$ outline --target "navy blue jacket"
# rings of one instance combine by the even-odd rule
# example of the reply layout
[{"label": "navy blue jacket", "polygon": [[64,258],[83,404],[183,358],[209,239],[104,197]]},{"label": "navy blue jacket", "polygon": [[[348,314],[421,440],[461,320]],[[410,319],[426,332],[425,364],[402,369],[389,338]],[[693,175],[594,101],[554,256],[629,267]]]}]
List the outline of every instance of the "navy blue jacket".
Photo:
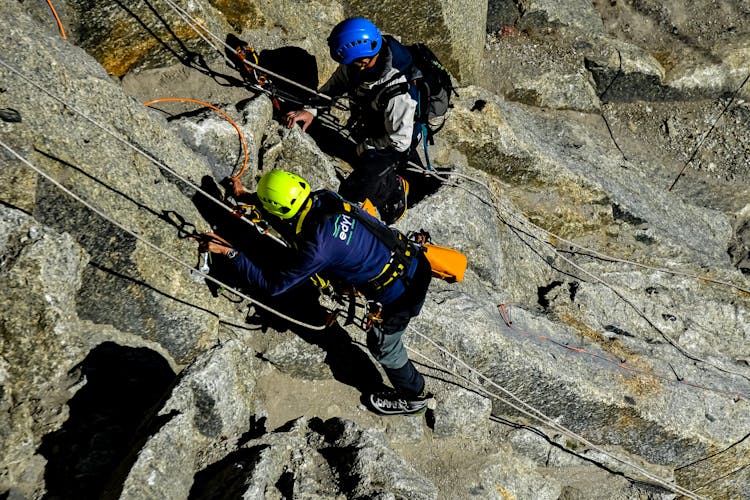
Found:
[{"label": "navy blue jacket", "polygon": [[[262,268],[257,265],[248,257],[240,252],[232,261],[242,277],[243,275],[250,285],[271,295],[278,295],[305,281],[318,272],[341,282],[352,285],[357,289],[366,293],[368,299],[377,301],[384,305],[389,304],[401,296],[405,289],[405,284],[403,278],[379,290],[367,292],[366,283],[381,272],[390,258],[390,250],[366,227],[351,216],[344,214],[336,214],[310,223],[316,225],[303,232],[305,236],[301,241],[297,241],[293,260],[288,262],[277,262],[277,266]],[[405,277],[410,278],[415,274],[419,258],[413,258]],[[319,202],[313,192],[314,204]]]}]

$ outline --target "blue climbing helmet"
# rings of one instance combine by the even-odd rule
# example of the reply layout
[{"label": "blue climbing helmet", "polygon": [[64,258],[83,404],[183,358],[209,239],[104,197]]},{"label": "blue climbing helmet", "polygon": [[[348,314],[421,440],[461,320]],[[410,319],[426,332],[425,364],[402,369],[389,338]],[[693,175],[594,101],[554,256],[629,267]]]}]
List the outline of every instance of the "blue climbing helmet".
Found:
[{"label": "blue climbing helmet", "polygon": [[328,38],[328,43],[331,57],[336,61],[342,64],[349,65],[356,59],[375,56],[382,46],[382,38],[380,30],[368,19],[361,17],[353,17],[345,20],[336,25]]}]

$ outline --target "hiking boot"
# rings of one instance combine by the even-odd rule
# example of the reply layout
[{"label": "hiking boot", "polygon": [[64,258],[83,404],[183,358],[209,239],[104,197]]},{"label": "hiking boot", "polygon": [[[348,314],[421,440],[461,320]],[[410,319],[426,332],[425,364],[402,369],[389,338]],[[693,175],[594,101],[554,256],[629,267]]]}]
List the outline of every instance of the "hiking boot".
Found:
[{"label": "hiking boot", "polygon": [[369,401],[371,406],[376,412],[386,415],[394,415],[417,414],[423,413],[427,409],[429,404],[433,401],[433,395],[428,392],[424,392],[417,397],[407,398],[394,391],[374,393],[369,396]]},{"label": "hiking boot", "polygon": [[380,212],[382,221],[387,225],[391,225],[401,219],[406,213],[409,188],[408,182],[402,176],[398,176],[398,188],[394,196],[395,201],[390,201],[383,206],[379,211]]}]

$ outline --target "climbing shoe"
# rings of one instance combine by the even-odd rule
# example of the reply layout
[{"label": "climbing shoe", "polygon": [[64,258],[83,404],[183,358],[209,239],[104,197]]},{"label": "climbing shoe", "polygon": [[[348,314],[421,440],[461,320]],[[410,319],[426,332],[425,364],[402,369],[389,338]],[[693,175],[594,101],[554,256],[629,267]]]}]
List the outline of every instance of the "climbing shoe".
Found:
[{"label": "climbing shoe", "polygon": [[428,392],[424,392],[417,397],[407,398],[394,391],[374,393],[369,396],[369,401],[372,408],[377,412],[386,415],[422,414],[433,401],[433,395]]},{"label": "climbing shoe", "polygon": [[397,190],[391,198],[379,211],[383,222],[387,225],[391,225],[401,219],[406,213],[409,188],[408,182],[402,176],[397,176],[398,184]]}]

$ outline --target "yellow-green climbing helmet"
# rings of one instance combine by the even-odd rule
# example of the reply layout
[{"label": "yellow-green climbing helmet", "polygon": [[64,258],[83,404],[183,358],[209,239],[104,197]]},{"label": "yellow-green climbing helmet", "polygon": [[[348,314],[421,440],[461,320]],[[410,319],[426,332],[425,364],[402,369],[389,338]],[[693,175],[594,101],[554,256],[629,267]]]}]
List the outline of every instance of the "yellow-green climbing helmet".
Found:
[{"label": "yellow-green climbing helmet", "polygon": [[260,178],[257,188],[257,194],[266,211],[283,219],[290,219],[298,213],[311,191],[309,183],[299,176],[290,172],[279,170],[272,170]]}]

